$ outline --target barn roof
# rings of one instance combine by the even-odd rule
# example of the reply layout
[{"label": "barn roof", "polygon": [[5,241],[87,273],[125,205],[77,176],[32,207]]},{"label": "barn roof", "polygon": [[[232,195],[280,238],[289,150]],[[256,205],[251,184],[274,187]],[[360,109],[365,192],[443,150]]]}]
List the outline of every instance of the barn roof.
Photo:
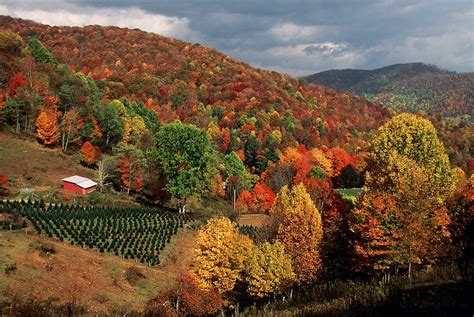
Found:
[{"label": "barn roof", "polygon": [[87,178],[81,176],[75,175],[73,176],[72,176],[62,179],[63,181],[75,184],[81,187],[82,188],[86,189],[97,185],[97,183]]}]

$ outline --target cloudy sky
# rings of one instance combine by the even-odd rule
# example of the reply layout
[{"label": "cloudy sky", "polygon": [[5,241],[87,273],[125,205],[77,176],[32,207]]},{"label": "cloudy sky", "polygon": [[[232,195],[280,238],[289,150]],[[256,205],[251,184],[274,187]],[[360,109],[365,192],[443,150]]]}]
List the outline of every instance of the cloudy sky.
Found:
[{"label": "cloudy sky", "polygon": [[459,72],[474,71],[474,1],[446,0],[442,1],[432,0],[407,1],[399,0],[200,0],[96,1],[88,0],[28,1],[18,0],[14,1],[0,0],[0,14],[29,19],[52,25],[79,25],[98,24],[137,28],[216,48],[226,54],[255,66],[279,71],[298,76],[334,68],[362,68],[371,69],[397,63],[421,61]]}]

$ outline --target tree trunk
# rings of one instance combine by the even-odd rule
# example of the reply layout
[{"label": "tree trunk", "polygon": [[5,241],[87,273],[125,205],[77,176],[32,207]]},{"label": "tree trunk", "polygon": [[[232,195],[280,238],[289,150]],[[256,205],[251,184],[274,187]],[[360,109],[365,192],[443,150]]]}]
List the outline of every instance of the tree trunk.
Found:
[{"label": "tree trunk", "polygon": [[20,132],[21,127],[20,124],[20,114],[18,109],[17,108],[16,117],[16,130],[15,128],[16,133]]},{"label": "tree trunk", "polygon": [[409,256],[408,271],[408,275],[409,283],[411,286],[412,282],[412,273],[411,275],[412,267],[412,249],[410,244],[409,252]]},{"label": "tree trunk", "polygon": [[65,150],[65,133],[64,130],[61,134],[61,146],[64,152]]}]

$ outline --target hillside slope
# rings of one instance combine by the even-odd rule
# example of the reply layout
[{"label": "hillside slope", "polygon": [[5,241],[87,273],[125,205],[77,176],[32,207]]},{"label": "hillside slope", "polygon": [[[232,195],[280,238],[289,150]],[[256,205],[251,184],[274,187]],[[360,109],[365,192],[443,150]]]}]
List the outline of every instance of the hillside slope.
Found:
[{"label": "hillside slope", "polygon": [[[119,257],[73,246],[69,244],[31,233],[31,227],[28,234],[21,230],[11,232],[0,231],[0,298],[0,313],[8,313],[10,305],[16,309],[31,309],[24,315],[29,315],[36,309],[50,306],[62,309],[64,314],[68,305],[75,313],[83,309],[90,314],[121,315],[134,311],[143,311],[148,300],[160,291],[172,286],[180,275],[187,270],[192,261],[192,248],[195,240],[196,232],[185,228],[171,241],[175,248],[165,249],[164,266],[157,268],[150,268],[132,260],[125,260]],[[135,268],[145,276],[136,280],[127,275],[129,268]],[[43,250],[53,250],[49,254]]]},{"label": "hillside slope", "polygon": [[369,99],[397,112],[416,112],[421,110],[433,115],[448,117],[468,116],[467,121],[474,115],[474,73],[458,73],[442,70],[434,66],[421,63],[409,63],[407,64],[398,64],[372,70],[347,69],[343,70],[330,70],[311,75],[304,78],[307,82],[324,85],[340,91],[346,91]]},{"label": "hillside slope", "polygon": [[395,81],[410,79],[416,76],[430,74],[436,75],[439,74],[450,74],[452,73],[435,67],[437,66],[422,64],[424,63],[416,63],[396,64],[372,70],[356,69],[329,70],[321,72],[304,77],[307,82],[323,85],[341,91],[349,91],[359,95],[370,93],[377,94],[387,85]]},{"label": "hillside slope", "polygon": [[[296,79],[277,73],[254,68],[240,61],[235,61],[216,50],[142,31],[115,27],[90,26],[84,27],[53,27],[19,19],[2,16],[0,22],[2,29],[10,30],[22,36],[25,41],[35,37],[51,51],[57,62],[66,64],[74,71],[80,72],[94,79],[103,99],[109,100],[124,97],[144,103],[147,107],[155,110],[163,123],[180,119],[186,123],[193,123],[203,129],[217,129],[213,142],[222,144],[231,132],[235,141],[233,147],[222,146],[223,151],[238,150],[244,146],[248,135],[253,134],[257,136],[262,147],[267,136],[273,133],[281,135],[280,148],[302,144],[308,147],[323,146],[343,146],[352,151],[366,138],[366,134],[376,128],[388,117],[388,113],[382,108],[361,98],[316,85],[305,84]],[[1,85],[6,86],[6,80]]]}]

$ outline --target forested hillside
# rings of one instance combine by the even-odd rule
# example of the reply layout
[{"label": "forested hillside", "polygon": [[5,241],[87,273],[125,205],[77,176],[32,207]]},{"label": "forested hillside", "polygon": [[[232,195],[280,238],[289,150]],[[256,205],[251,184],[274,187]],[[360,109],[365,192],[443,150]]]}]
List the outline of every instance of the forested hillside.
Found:
[{"label": "forested hillside", "polygon": [[405,64],[396,64],[372,70],[356,69],[352,69],[330,70],[324,71],[304,77],[307,82],[314,83],[330,87],[339,91],[349,91],[359,95],[370,93],[376,94],[382,91],[384,87],[395,81],[410,79],[416,76],[430,74],[452,74],[453,72],[443,70],[433,65],[428,65],[421,63],[409,63]]},{"label": "forested hillside", "polygon": [[[93,114],[85,108],[97,108],[101,102],[125,97],[155,111],[162,123],[179,119],[186,123],[192,123],[203,129],[210,129],[214,141],[225,152],[242,149],[249,142],[256,142],[254,154],[261,154],[270,134],[276,136],[281,147],[303,144],[308,147],[321,146],[342,146],[353,151],[365,137],[366,132],[373,130],[387,117],[387,111],[361,98],[315,85],[302,84],[298,80],[276,73],[253,68],[242,62],[236,61],[212,49],[141,31],[112,27],[88,26],[83,28],[73,27],[52,27],[8,17],[0,17],[2,27],[20,35],[25,43],[35,38],[52,53],[52,67],[35,57],[37,73],[34,90],[40,99],[52,94],[59,96],[59,109],[64,113],[73,105],[81,112]],[[20,73],[27,76],[24,66],[5,63],[2,68],[1,86],[4,91],[14,75]],[[93,82],[96,88],[93,92],[81,85],[84,81]],[[68,65],[67,74],[57,74],[61,64]],[[31,109],[30,118],[38,116],[38,109]],[[26,114],[22,114],[20,125],[25,125]]]},{"label": "forested hillside", "polygon": [[209,195],[216,197],[235,194],[239,208],[252,212],[267,212],[280,189],[288,183],[306,181],[320,208],[334,209],[339,200],[333,190],[333,178],[336,186],[361,186],[361,175],[365,168],[365,146],[373,131],[390,116],[386,110],[363,99],[320,86],[301,83],[296,79],[276,73],[253,68],[211,49],[140,31],[111,27],[90,26],[82,28],[52,27],[8,17],[1,17],[4,30],[0,33],[2,102],[0,116],[3,130],[34,136],[44,147],[61,149],[66,153],[80,153],[82,165],[94,168],[100,191],[109,185],[128,194],[139,193],[163,203],[171,197],[179,198],[184,206],[187,197]]},{"label": "forested hillside", "polygon": [[[0,163],[0,226],[10,231],[0,244],[7,256],[0,261],[0,314],[45,312],[44,315],[70,314],[147,314],[155,316],[202,316],[232,314],[236,316],[264,316],[297,309],[299,315],[367,315],[367,311],[387,310],[398,301],[400,311],[471,311],[466,299],[455,296],[472,285],[474,182],[471,154],[472,126],[461,115],[448,119],[425,114],[397,114],[364,98],[312,84],[274,72],[257,69],[208,48],[137,30],[98,26],[76,27],[53,27],[9,17],[0,17],[0,125],[2,141]],[[60,180],[76,172],[96,180],[95,192],[80,196],[60,188]],[[74,280],[61,290],[60,278],[49,284],[48,292],[37,291],[58,273]],[[87,261],[65,266],[73,249],[82,250]],[[438,287],[439,291],[419,294],[422,301],[408,295],[425,286]],[[445,290],[449,295],[433,302]],[[240,222],[245,215],[256,221]]]},{"label": "forested hillside", "polygon": [[461,116],[468,117],[463,119],[469,121],[473,114],[474,98],[474,73],[456,73],[440,69],[436,66],[419,63],[410,63],[406,64],[398,64],[372,70],[349,69],[339,70],[329,70],[304,77],[305,81],[322,85],[341,91],[346,91],[356,95],[364,97],[379,103],[397,112],[415,112],[420,110],[439,117],[457,117]]},{"label": "forested hillside", "polygon": [[423,115],[429,118],[437,127],[439,136],[446,147],[452,163],[466,170],[472,170],[472,144],[474,144],[474,125],[473,121],[474,109],[474,73],[456,73],[442,70],[434,66],[421,63],[410,63],[393,65],[373,70],[363,70],[353,69],[325,71],[305,77],[305,81],[327,86],[341,92],[345,91],[363,97],[384,107],[394,113],[408,112]]}]

